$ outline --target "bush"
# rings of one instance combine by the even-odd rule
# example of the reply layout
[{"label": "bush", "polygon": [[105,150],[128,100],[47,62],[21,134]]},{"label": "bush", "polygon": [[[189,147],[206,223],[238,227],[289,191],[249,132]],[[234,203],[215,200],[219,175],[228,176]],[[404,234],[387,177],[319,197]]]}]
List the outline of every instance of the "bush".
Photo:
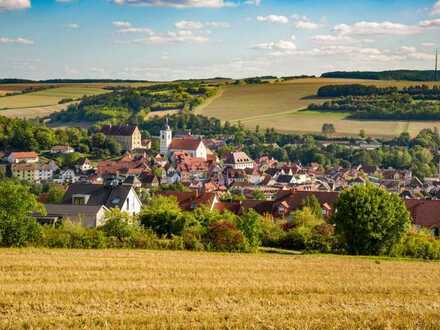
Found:
[{"label": "bush", "polygon": [[285,236],[286,232],[281,228],[281,223],[275,223],[272,219],[264,218],[261,223],[261,238],[262,246],[267,247],[281,247],[280,244],[281,239]]},{"label": "bush", "polygon": [[219,221],[209,225],[207,233],[205,237],[205,242],[208,249],[219,251],[237,252],[246,250],[246,243],[245,238],[243,234],[237,227],[234,223],[224,220]]},{"label": "bush", "polygon": [[433,237],[429,231],[422,230],[415,232],[413,231],[408,233],[404,236],[399,244],[396,244],[391,252],[392,256],[408,257],[425,259],[430,260],[440,260],[440,240]]},{"label": "bush", "polygon": [[85,228],[80,225],[76,225],[66,221],[64,224],[57,228],[43,226],[42,235],[40,242],[40,245],[52,248],[71,248],[94,249],[104,248],[107,247],[107,241],[104,233],[95,229],[91,229]]},{"label": "bush", "polygon": [[295,250],[305,250],[307,246],[309,240],[312,235],[311,229],[302,225],[301,227],[294,228],[288,231],[280,240],[280,247],[284,249]]}]

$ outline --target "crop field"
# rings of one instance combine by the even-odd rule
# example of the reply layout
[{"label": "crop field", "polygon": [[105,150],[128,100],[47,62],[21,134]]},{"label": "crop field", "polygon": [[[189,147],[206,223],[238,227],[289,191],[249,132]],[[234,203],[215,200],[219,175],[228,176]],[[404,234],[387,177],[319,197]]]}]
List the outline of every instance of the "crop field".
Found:
[{"label": "crop field", "polygon": [[440,270],[439,263],[427,262],[313,255],[304,256],[265,254],[222,254],[190,252],[115,250],[88,250],[2,249],[0,256],[0,328],[10,329],[115,328],[208,329],[212,328],[235,329],[437,329],[440,322]]},{"label": "crop field", "polygon": [[320,79],[300,79],[282,83],[254,85],[228,86],[223,89],[220,95],[213,99],[207,104],[197,109],[198,113],[208,116],[216,117],[224,121],[241,122],[247,127],[254,128],[258,125],[262,128],[274,128],[282,132],[294,132],[303,133],[320,132],[323,123],[333,123],[338,135],[358,135],[362,128],[369,136],[392,136],[397,135],[404,131],[408,131],[412,135],[416,135],[421,129],[426,128],[440,127],[440,122],[376,121],[371,120],[365,121],[347,119],[348,114],[336,113],[313,113],[306,111],[299,111],[305,108],[311,103],[322,103],[326,99],[318,99],[313,97],[321,86],[332,84],[346,84],[357,83],[380,86],[394,86],[401,87],[422,84],[417,82],[393,81],[376,81],[318,78]]},{"label": "crop field", "polygon": [[59,87],[36,92],[4,97],[0,98],[0,109],[20,109],[33,108],[57,105],[60,100],[68,98],[77,99],[87,95],[96,95],[108,92],[102,89],[93,87],[86,87],[76,86],[74,87]]}]

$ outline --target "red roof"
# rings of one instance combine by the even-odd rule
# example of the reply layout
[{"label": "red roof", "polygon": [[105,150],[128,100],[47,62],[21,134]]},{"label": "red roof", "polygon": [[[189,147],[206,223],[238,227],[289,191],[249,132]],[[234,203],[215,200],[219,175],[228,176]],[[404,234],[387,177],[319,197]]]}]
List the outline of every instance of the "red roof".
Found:
[{"label": "red roof", "polygon": [[35,152],[12,152],[10,155],[10,157],[12,157],[16,159],[36,158],[38,157],[38,154]]},{"label": "red roof", "polygon": [[170,150],[189,150],[193,151],[197,150],[197,149],[202,142],[200,139],[192,137],[186,137],[182,138],[174,138],[171,143],[169,147]]},{"label": "red roof", "polygon": [[440,200],[423,200],[409,199],[405,201],[406,206],[410,212],[412,219],[414,224],[417,225],[428,228],[440,228]]}]

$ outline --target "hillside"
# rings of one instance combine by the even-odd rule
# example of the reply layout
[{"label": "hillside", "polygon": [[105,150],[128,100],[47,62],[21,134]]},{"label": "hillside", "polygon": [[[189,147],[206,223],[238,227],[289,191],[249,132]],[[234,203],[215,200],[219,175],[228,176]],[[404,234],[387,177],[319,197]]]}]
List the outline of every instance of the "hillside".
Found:
[{"label": "hillside", "polygon": [[440,269],[437,263],[330,256],[307,256],[256,254],[228,254],[118,250],[0,250],[0,310],[3,316],[0,320],[0,328],[214,328],[235,328],[354,329],[393,329],[436,328],[440,321]]},{"label": "hillside", "polygon": [[[240,122],[247,127],[254,128],[258,125],[261,129],[274,128],[281,132],[298,133],[313,133],[320,132],[324,123],[331,123],[335,126],[337,135],[358,135],[361,129],[365,130],[367,135],[376,136],[395,136],[406,130],[414,135],[424,128],[440,127],[440,122],[434,121],[390,121],[368,120],[348,120],[348,113],[318,113],[310,111],[300,111],[312,103],[322,103],[328,99],[316,98],[316,94],[319,88],[326,85],[345,84],[355,84],[375,85],[379,87],[386,87],[395,86],[400,88],[414,85],[414,82],[406,81],[400,81],[345,79],[315,78],[293,80],[282,83],[247,85],[238,85],[226,86],[219,95],[208,104],[197,109],[198,113],[208,116],[216,117],[224,121]],[[426,83],[431,86],[436,83]]]}]

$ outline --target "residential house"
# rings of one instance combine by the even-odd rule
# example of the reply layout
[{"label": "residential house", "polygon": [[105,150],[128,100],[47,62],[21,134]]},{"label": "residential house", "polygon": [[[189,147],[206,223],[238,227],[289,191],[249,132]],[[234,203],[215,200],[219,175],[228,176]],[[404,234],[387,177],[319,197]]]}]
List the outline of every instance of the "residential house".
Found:
[{"label": "residential house", "polygon": [[55,171],[58,169],[55,163],[52,160],[49,164],[31,163],[15,163],[11,165],[11,170],[12,176],[17,178],[17,179],[30,182],[34,182],[38,183],[47,181],[52,180]]},{"label": "residential house", "polygon": [[39,162],[39,157],[37,153],[35,152],[11,152],[7,159],[10,164],[26,163],[30,164]]},{"label": "residential house", "polygon": [[247,169],[253,169],[254,167],[254,163],[252,159],[244,152],[239,151],[241,152],[232,152],[227,155],[225,159],[224,164],[225,167],[229,167],[237,170],[242,169],[242,170]]},{"label": "residential house", "polygon": [[127,125],[105,125],[100,131],[107,136],[113,138],[121,145],[122,149],[126,151],[130,151],[134,149],[138,149],[142,148],[142,140],[141,133],[137,126]]},{"label": "residential house", "polygon": [[71,205],[102,206],[104,206],[109,209],[112,208],[118,208],[123,211],[133,214],[137,214],[141,211],[142,203],[133,187],[128,185],[119,185],[115,186],[111,185],[75,183],[70,186],[64,195],[62,204]]},{"label": "residential house", "polygon": [[75,224],[78,224],[88,228],[95,228],[105,224],[105,213],[108,209],[103,205],[77,205],[73,204],[69,205],[63,204],[44,204],[47,214],[43,215],[38,213],[34,213],[35,217],[40,224],[55,225],[68,220]]},{"label": "residential house", "polygon": [[88,158],[83,158],[78,161],[78,162],[75,166],[75,168],[79,171],[83,173],[93,170],[93,166],[91,162]]},{"label": "residential house", "polygon": [[53,146],[50,151],[53,154],[66,154],[73,153],[75,150],[71,147],[68,145],[56,145],[58,146]]}]

